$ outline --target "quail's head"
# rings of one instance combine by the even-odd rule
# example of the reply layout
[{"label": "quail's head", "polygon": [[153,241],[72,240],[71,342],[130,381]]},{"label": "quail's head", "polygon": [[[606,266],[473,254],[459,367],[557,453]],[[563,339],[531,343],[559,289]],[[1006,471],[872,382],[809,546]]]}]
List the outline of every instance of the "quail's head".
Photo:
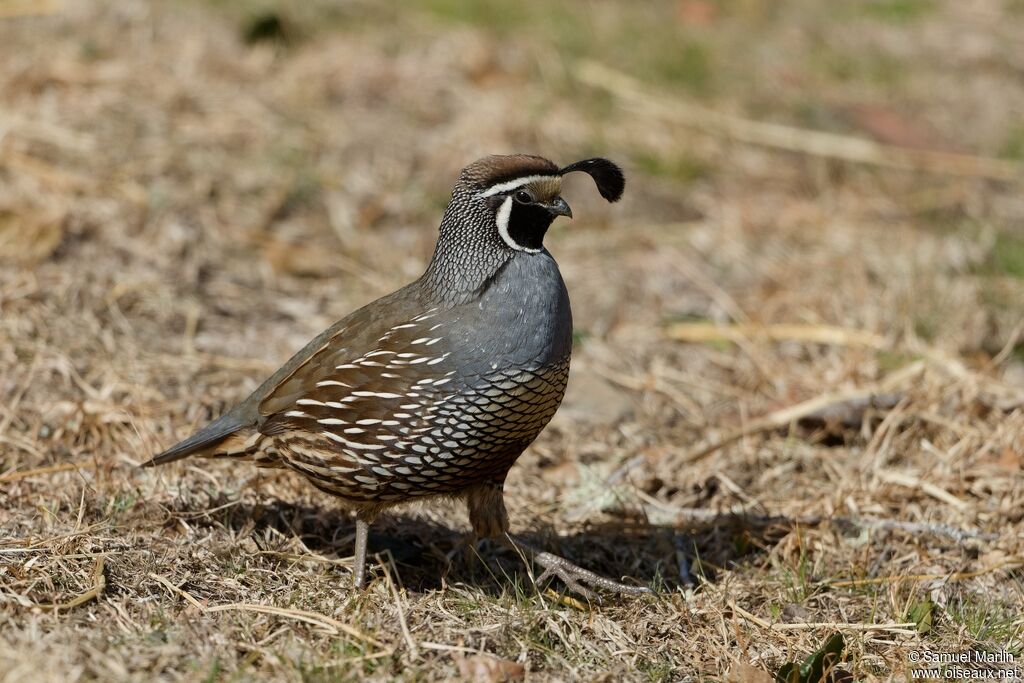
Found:
[{"label": "quail's head", "polygon": [[587,172],[593,178],[601,195],[611,203],[621,198],[624,187],[624,177],[619,167],[609,160],[601,158],[586,159],[561,168],[544,157],[525,155],[495,155],[483,158],[464,168],[454,190],[445,223],[451,224],[453,218],[461,218],[459,229],[468,233],[459,236],[474,241],[484,240],[514,251],[536,253],[542,250],[544,237],[553,220],[560,216],[572,217],[572,211],[561,193],[562,179],[565,174],[575,171]]}]

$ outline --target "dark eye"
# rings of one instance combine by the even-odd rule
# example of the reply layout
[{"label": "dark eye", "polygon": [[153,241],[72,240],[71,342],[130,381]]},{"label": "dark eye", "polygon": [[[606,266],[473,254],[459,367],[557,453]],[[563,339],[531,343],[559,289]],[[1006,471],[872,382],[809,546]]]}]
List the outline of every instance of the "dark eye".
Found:
[{"label": "dark eye", "polygon": [[515,193],[514,197],[518,202],[526,204],[534,202],[532,195],[528,191],[524,190],[520,190]]}]

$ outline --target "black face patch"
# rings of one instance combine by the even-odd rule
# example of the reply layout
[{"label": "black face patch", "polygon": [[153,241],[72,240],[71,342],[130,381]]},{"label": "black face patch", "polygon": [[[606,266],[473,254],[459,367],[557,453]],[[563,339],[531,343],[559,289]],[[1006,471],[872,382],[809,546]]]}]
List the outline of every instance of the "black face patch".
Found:
[{"label": "black face patch", "polygon": [[522,203],[513,199],[508,225],[508,233],[510,238],[521,247],[532,250],[539,250],[543,248],[543,239],[554,218],[551,212],[541,205]]}]

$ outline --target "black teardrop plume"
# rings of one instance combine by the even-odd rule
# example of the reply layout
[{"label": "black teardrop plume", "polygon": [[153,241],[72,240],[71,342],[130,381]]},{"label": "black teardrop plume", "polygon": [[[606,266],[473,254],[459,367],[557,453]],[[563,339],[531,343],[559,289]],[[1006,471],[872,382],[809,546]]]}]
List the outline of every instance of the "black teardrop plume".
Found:
[{"label": "black teardrop plume", "polygon": [[602,197],[611,203],[619,200],[623,194],[625,182],[623,173],[619,166],[605,158],[592,158],[578,161],[560,169],[559,174],[563,175],[575,171],[582,171],[588,174],[593,178]]}]

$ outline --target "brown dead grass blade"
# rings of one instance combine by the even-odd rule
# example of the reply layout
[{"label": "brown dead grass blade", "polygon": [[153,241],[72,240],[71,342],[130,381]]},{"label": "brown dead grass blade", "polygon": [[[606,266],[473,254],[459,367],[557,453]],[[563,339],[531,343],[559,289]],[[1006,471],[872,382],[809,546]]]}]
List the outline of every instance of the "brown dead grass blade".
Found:
[{"label": "brown dead grass blade", "polygon": [[886,632],[907,635],[914,635],[916,626],[915,622],[860,623],[836,622],[818,622],[784,623],[771,622],[759,617],[740,607],[734,602],[730,602],[730,608],[745,619],[763,628],[779,631],[801,631],[823,629],[843,631],[870,632]]},{"label": "brown dead grass blade", "polygon": [[15,481],[31,477],[68,471],[72,471],[80,469],[76,463],[62,463],[59,464],[23,470],[17,470],[0,475],[0,483]]},{"label": "brown dead grass blade", "polygon": [[885,338],[871,332],[824,325],[796,324],[743,324],[721,325],[703,322],[680,322],[668,325],[665,330],[666,335],[672,340],[693,343],[703,343],[721,341],[734,342],[748,340],[792,341],[837,346],[859,346],[882,350],[889,346]]}]

